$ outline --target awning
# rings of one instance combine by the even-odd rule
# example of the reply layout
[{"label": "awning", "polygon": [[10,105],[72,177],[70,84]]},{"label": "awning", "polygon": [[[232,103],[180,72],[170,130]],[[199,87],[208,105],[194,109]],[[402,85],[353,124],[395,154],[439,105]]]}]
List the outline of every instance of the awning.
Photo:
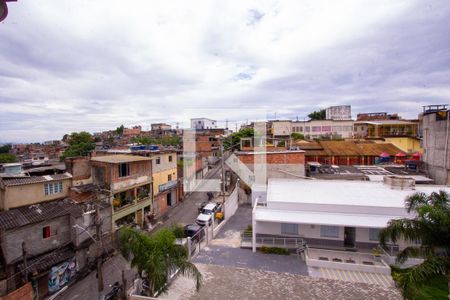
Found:
[{"label": "awning", "polygon": [[285,211],[273,210],[261,207],[261,208],[256,207],[255,220],[261,222],[287,223],[298,224],[332,225],[333,226],[346,226],[372,228],[382,228],[386,227],[389,221],[393,219],[399,219],[403,216],[376,215],[364,214],[332,213],[326,212],[298,211]]},{"label": "awning", "polygon": [[382,152],[379,156],[383,158],[387,158],[391,156],[386,152]]},{"label": "awning", "polygon": [[[67,246],[58,250],[52,251],[48,253],[28,260],[28,272],[31,273],[36,270],[39,273],[50,271],[51,268],[56,265],[75,256],[75,252],[69,247]],[[25,268],[22,261],[17,267],[20,272],[23,272]]]},{"label": "awning", "polygon": [[396,154],[395,157],[406,157],[406,154],[402,152],[400,152]]}]

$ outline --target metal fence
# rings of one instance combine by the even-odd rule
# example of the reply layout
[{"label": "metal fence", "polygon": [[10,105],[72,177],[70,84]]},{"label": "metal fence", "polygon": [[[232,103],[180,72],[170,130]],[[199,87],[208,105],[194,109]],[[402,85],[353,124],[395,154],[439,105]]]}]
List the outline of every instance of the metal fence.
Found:
[{"label": "metal fence", "polygon": [[[306,247],[306,243],[303,238],[287,237],[281,237],[266,235],[260,235],[256,234],[256,245],[259,247],[265,246],[268,247],[277,247],[289,249],[297,249]],[[242,232],[241,235],[241,247],[243,243],[252,243],[252,232]]]}]

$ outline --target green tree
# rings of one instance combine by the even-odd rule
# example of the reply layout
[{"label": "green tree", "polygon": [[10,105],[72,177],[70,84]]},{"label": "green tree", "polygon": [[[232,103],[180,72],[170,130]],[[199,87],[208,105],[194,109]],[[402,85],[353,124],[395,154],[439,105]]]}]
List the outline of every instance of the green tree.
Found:
[{"label": "green tree", "polygon": [[240,149],[240,142],[241,138],[255,137],[254,136],[254,129],[252,128],[244,128],[236,132],[233,133],[224,140],[224,146],[225,150],[233,150]]},{"label": "green tree", "polygon": [[165,146],[181,146],[182,140],[180,137],[176,136],[171,136],[169,137],[164,137],[162,138],[160,143]]},{"label": "green tree", "polygon": [[91,134],[87,132],[83,131],[78,133],[74,131],[70,136],[68,140],[69,145],[68,149],[66,149],[61,157],[62,160],[67,157],[80,156],[88,156],[89,152],[95,149],[95,143],[93,138]]},{"label": "green tree", "polygon": [[324,109],[322,109],[318,111],[314,111],[307,116],[312,120],[325,120],[326,116],[326,110]]},{"label": "green tree", "polygon": [[126,259],[130,261],[132,267],[136,267],[140,277],[145,271],[145,275],[149,281],[149,288],[148,292],[150,296],[154,296],[158,293],[167,291],[168,273],[172,270],[178,269],[181,275],[195,278],[197,291],[200,288],[202,280],[202,276],[194,264],[187,260],[187,248],[175,244],[176,238],[173,232],[168,229],[162,229],[156,233],[150,236],[128,227],[123,227],[119,233],[119,240],[121,253]]},{"label": "green tree", "polygon": [[304,135],[300,133],[294,132],[291,134],[291,138],[296,141],[297,140],[304,140]]},{"label": "green tree", "polygon": [[116,128],[116,133],[119,135],[123,135],[124,127],[123,123],[121,126],[120,124],[120,126]]},{"label": "green tree", "polygon": [[0,163],[11,163],[16,162],[16,156],[14,154],[4,153],[0,153]]},{"label": "green tree", "polygon": [[0,153],[9,153],[12,148],[12,145],[10,144],[5,144],[7,145],[0,146]]},{"label": "green tree", "polygon": [[408,212],[412,212],[416,216],[411,219],[406,218],[389,221],[387,228],[380,231],[380,244],[385,247],[389,240],[394,243],[401,238],[407,241],[412,242],[420,241],[421,246],[411,246],[406,248],[398,254],[397,258],[398,262],[403,263],[408,257],[424,257],[424,262],[396,274],[397,281],[403,290],[404,297],[414,299],[420,289],[427,281],[444,276],[449,280],[450,260],[450,206],[449,195],[444,191],[439,191],[438,193],[434,192],[429,195],[422,193],[416,193],[410,196],[406,200],[406,208]]}]

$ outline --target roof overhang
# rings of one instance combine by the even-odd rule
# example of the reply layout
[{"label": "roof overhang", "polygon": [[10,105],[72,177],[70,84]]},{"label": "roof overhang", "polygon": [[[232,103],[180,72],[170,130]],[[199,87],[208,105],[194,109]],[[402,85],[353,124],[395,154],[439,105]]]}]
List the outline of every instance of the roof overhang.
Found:
[{"label": "roof overhang", "polygon": [[322,212],[302,211],[283,211],[257,207],[255,211],[255,221],[260,222],[285,223],[300,224],[310,224],[321,225],[342,226],[361,227],[370,228],[382,228],[386,227],[389,221],[393,219],[399,219],[403,217],[399,216],[380,215],[339,213]]}]

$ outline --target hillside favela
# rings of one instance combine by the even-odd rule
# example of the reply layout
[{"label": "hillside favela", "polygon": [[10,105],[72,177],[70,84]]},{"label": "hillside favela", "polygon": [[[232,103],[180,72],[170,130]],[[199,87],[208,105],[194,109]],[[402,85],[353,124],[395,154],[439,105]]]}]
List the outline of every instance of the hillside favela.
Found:
[{"label": "hillside favela", "polygon": [[446,1],[295,0],[229,1],[0,0],[0,300],[143,300],[147,299],[352,300],[450,300],[450,3]]}]

